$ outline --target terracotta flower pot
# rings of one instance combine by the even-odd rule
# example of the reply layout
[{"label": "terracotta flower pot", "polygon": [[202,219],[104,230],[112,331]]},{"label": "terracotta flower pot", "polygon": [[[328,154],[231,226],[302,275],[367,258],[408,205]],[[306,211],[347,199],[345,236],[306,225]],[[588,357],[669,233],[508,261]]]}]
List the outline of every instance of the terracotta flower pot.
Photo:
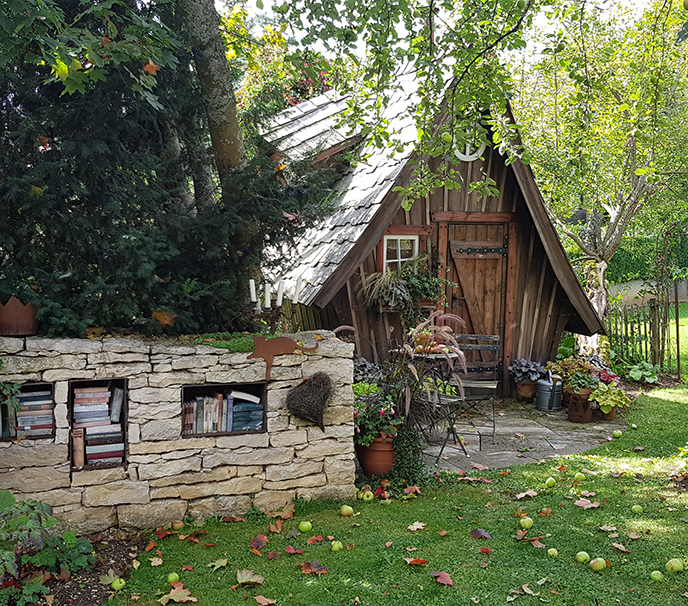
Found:
[{"label": "terracotta flower pot", "polygon": [[36,309],[31,302],[25,305],[13,294],[5,305],[0,304],[0,335],[7,336],[22,336],[35,335],[37,332]]},{"label": "terracotta flower pot", "polygon": [[[587,390],[580,389],[578,393],[571,393],[568,408],[568,421],[576,423],[588,423],[592,422],[592,407],[588,399],[591,392],[593,391],[591,389]],[[580,393],[588,391],[589,393]]]},{"label": "terracotta flower pot", "polygon": [[602,416],[603,419],[608,420],[613,420],[615,417],[616,407],[612,407],[610,411],[607,413],[601,412]]},{"label": "terracotta flower pot", "polygon": [[358,460],[366,476],[378,476],[389,473],[395,461],[392,439],[392,437],[386,437],[385,441],[380,437],[374,439],[373,443],[368,446],[356,444],[355,449]]},{"label": "terracotta flower pot", "polygon": [[516,388],[517,400],[527,402],[532,402],[535,398],[537,391],[537,382],[520,383],[516,383]]}]

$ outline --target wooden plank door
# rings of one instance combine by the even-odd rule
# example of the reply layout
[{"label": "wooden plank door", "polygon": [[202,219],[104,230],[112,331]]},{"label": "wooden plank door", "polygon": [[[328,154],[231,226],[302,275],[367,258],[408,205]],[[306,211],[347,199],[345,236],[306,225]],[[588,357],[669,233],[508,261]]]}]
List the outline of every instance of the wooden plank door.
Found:
[{"label": "wooden plank door", "polygon": [[[506,291],[508,231],[508,224],[449,224],[448,229],[447,257],[448,279],[457,285],[453,287],[447,287],[448,311],[461,317],[466,323],[465,328],[456,325],[451,326],[457,333],[499,335],[503,344],[504,336],[504,315]],[[466,352],[469,361],[487,360],[486,356],[490,352]]]}]

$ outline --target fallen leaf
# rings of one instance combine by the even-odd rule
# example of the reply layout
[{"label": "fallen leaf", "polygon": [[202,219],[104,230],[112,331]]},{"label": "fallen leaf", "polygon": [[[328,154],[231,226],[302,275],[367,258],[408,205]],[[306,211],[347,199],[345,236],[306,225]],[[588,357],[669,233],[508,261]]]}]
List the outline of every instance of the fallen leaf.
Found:
[{"label": "fallen leaf", "polygon": [[282,533],[283,521],[282,519],[277,519],[273,525],[272,521],[269,525],[269,530],[273,533]]},{"label": "fallen leaf", "polygon": [[108,585],[110,585],[114,580],[118,578],[118,575],[114,572],[112,568],[111,567],[106,575],[102,575],[99,577],[101,584]]},{"label": "fallen leaf", "polygon": [[221,519],[221,522],[227,523],[238,522],[246,522],[247,520],[246,518],[238,516],[226,516]]},{"label": "fallen leaf", "polygon": [[213,571],[217,571],[220,567],[224,567],[228,565],[228,560],[226,559],[219,559],[217,560],[212,562],[206,565],[209,567],[213,568]]},{"label": "fallen leaf", "polygon": [[597,508],[601,507],[601,501],[596,501],[592,502],[587,499],[583,498],[574,502],[574,504],[584,509]]},{"label": "fallen leaf", "polygon": [[427,562],[427,560],[420,559],[416,558],[402,558],[410,565],[425,565]]},{"label": "fallen leaf", "polygon": [[490,470],[489,466],[473,462],[475,463],[471,463],[471,469],[479,470],[481,471]]},{"label": "fallen leaf", "polygon": [[404,489],[404,494],[420,494],[420,490],[418,486],[412,485],[414,486],[409,486],[405,488]]},{"label": "fallen leaf", "polygon": [[302,549],[296,549],[291,545],[290,545],[286,547],[285,552],[292,555],[297,554],[301,554],[305,551]]},{"label": "fallen leaf", "polygon": [[280,552],[269,552],[268,555],[268,559],[271,560],[278,559],[280,555]]},{"label": "fallen leaf", "polygon": [[55,596],[53,595],[46,595],[44,596],[43,596],[48,606],[52,606],[54,603]]},{"label": "fallen leaf", "polygon": [[480,549],[480,552],[484,554],[490,554],[492,550],[492,549],[488,547],[484,547]]},{"label": "fallen leaf", "polygon": [[266,579],[260,575],[254,574],[253,570],[238,570],[237,573],[237,579],[238,585],[245,586],[262,585]]},{"label": "fallen leaf", "polygon": [[525,584],[521,586],[525,594],[536,596],[541,595],[538,593],[536,593],[531,590],[528,585],[529,584]]},{"label": "fallen leaf", "polygon": [[391,541],[387,542],[386,542],[384,546],[386,547],[384,548],[388,548],[392,546],[393,544],[393,542]]},{"label": "fallen leaf", "polygon": [[266,606],[273,605],[277,604],[277,601],[269,599],[264,596],[260,595],[256,596],[254,596],[254,599],[262,606]]},{"label": "fallen leaf", "polygon": [[346,547],[347,551],[350,551],[354,549],[355,546],[352,542],[351,544],[347,544]]},{"label": "fallen leaf", "polygon": [[320,564],[319,560],[312,560],[314,561],[304,563],[302,566],[302,574],[310,574],[312,573],[317,574],[327,574],[327,567]]},{"label": "fallen leaf", "polygon": [[138,569],[140,565],[140,561],[138,560],[133,560],[132,565],[134,569]]},{"label": "fallen leaf", "polygon": [[546,545],[541,542],[536,538],[531,540],[531,544],[533,547],[540,548],[544,548]]},{"label": "fallen leaf", "polygon": [[425,529],[427,525],[428,524],[417,521],[407,527],[407,529],[413,532],[414,532],[420,529]]},{"label": "fallen leaf", "polygon": [[313,536],[308,539],[307,540],[307,544],[312,545],[314,545],[318,543],[323,541],[323,539],[322,535],[316,535],[318,536]]},{"label": "fallen leaf", "polygon": [[417,547],[413,546],[411,547],[407,547],[405,548],[407,552],[411,553],[417,550]]},{"label": "fallen leaf", "polygon": [[524,434],[516,433],[515,432],[515,437],[517,437],[521,438],[525,437]]},{"label": "fallen leaf", "polygon": [[255,548],[253,548],[249,551],[252,553],[259,556],[260,557],[262,557],[262,554],[260,550]]},{"label": "fallen leaf", "polygon": [[268,542],[268,538],[264,535],[260,534],[251,540],[250,544],[252,548],[259,549],[263,548]]},{"label": "fallen leaf", "polygon": [[164,557],[164,555],[160,550],[156,550],[155,553],[158,557]]},{"label": "fallen leaf", "polygon": [[533,489],[529,489],[522,493],[520,493],[515,495],[517,499],[521,500],[527,496],[532,498],[536,496],[537,496],[538,493],[534,490]]},{"label": "fallen leaf", "polygon": [[596,495],[596,492],[589,491],[585,490],[584,490],[580,492],[580,495],[584,497],[591,497]]},{"label": "fallen leaf", "polygon": [[567,466],[562,464],[562,465],[556,468],[560,473],[562,473],[566,470]]},{"label": "fallen leaf", "polygon": [[540,516],[544,516],[544,517],[553,515],[552,514],[552,509],[550,507],[544,508],[542,510],[538,512]]},{"label": "fallen leaf", "polygon": [[607,536],[610,538],[616,538],[620,535],[619,534],[618,532],[613,532],[615,533],[611,533]]},{"label": "fallen leaf", "polygon": [[582,467],[581,472],[584,473],[591,475],[598,475],[603,472],[597,471],[592,471]]},{"label": "fallen leaf", "polygon": [[620,543],[613,542],[612,544],[613,548],[617,549],[622,552],[626,553],[630,553],[630,551]]},{"label": "fallen leaf", "polygon": [[629,530],[628,535],[629,538],[634,540],[639,539],[642,537],[642,533],[640,533],[636,531],[630,531]]},{"label": "fallen leaf", "polygon": [[625,470],[624,472],[614,472],[610,473],[611,477],[618,478],[626,474]]},{"label": "fallen leaf", "polygon": [[484,561],[480,563],[480,567],[484,569],[486,569],[488,567],[489,563],[486,561]]},{"label": "fallen leaf", "polygon": [[152,541],[148,543],[148,544],[145,548],[145,552],[149,552],[153,549],[159,544],[157,543]]},{"label": "fallen leaf", "polygon": [[445,585],[453,585],[453,581],[450,575],[445,572],[431,572],[429,575],[436,578],[437,583]]},{"label": "fallen leaf", "polygon": [[187,565],[183,565],[180,570],[183,571],[188,571],[193,570],[193,566]]},{"label": "fallen leaf", "polygon": [[645,449],[645,447],[643,446],[636,446],[632,449],[635,451],[644,451]]},{"label": "fallen leaf", "polygon": [[150,562],[153,567],[162,565],[163,561],[161,558],[157,557],[152,557],[154,558],[149,558]]},{"label": "fallen leaf", "polygon": [[475,538],[484,538],[489,539],[493,538],[491,536],[486,530],[478,528],[479,529],[474,529],[470,531],[471,536]]},{"label": "fallen leaf", "polygon": [[[161,527],[159,527],[154,531],[157,536],[159,540],[161,540],[167,536],[175,534],[177,534],[172,532]],[[147,547],[146,551],[151,551]]]},{"label": "fallen leaf", "polygon": [[616,526],[608,525],[604,525],[602,526],[598,526],[599,530],[603,531],[604,532],[610,532],[615,531],[617,530]]},{"label": "fallen leaf", "polygon": [[326,536],[327,540],[331,542],[331,541],[335,540],[335,537],[330,535]]},{"label": "fallen leaf", "polygon": [[294,511],[294,505],[295,504],[291,503],[275,511],[268,513],[268,516],[273,518],[278,517],[283,519],[289,519],[293,517]]},{"label": "fallen leaf", "polygon": [[440,531],[438,535],[443,537],[448,535],[449,533],[449,532],[443,529],[441,530]]},{"label": "fallen leaf", "polygon": [[165,606],[170,600],[177,602],[197,602],[198,598],[192,596],[189,590],[184,588],[182,582],[170,583],[172,589],[169,594],[164,595],[157,601]]}]

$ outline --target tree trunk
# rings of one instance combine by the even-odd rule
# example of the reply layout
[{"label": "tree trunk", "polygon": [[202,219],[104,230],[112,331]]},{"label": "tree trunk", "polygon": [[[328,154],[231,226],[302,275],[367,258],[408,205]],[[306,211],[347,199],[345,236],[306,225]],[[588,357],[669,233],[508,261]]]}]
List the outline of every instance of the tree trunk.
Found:
[{"label": "tree trunk", "polygon": [[235,93],[232,83],[230,67],[225,54],[225,50],[220,30],[218,13],[215,9],[213,0],[178,0],[178,5],[181,9],[183,18],[183,26],[192,48],[197,73],[206,110],[216,166],[221,180],[234,168],[241,166],[245,160],[244,148],[237,111]]},{"label": "tree trunk", "polygon": [[[595,261],[590,261],[586,268],[586,282],[585,286],[587,291],[588,296],[594,309],[600,318],[604,321],[607,315],[609,302],[609,294],[606,283],[606,272],[609,264],[603,260],[597,260]],[[586,352],[599,354],[599,335],[596,334],[591,336],[579,335],[578,342],[582,352]]]}]

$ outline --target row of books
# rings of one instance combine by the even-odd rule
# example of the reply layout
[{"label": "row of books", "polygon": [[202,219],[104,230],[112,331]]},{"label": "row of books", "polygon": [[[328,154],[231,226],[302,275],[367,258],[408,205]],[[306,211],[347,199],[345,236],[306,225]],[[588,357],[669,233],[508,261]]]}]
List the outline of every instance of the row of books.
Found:
[{"label": "row of books", "polygon": [[231,390],[224,393],[217,392],[210,395],[200,395],[184,402],[182,412],[182,434],[194,434],[262,430],[264,420],[264,408],[259,397],[245,392]]},{"label": "row of books", "polygon": [[110,390],[106,387],[90,387],[86,388],[75,388],[73,392],[73,430],[72,434],[73,454],[73,466],[78,467],[89,465],[120,464],[124,461],[124,435],[120,420],[124,396],[123,389],[115,387]]},{"label": "row of books", "polygon": [[20,409],[16,410],[13,406],[5,404],[0,409],[0,436],[7,437],[51,436],[54,431],[54,416],[53,412],[54,404],[51,390],[40,391],[21,393],[16,396],[20,403]]}]

